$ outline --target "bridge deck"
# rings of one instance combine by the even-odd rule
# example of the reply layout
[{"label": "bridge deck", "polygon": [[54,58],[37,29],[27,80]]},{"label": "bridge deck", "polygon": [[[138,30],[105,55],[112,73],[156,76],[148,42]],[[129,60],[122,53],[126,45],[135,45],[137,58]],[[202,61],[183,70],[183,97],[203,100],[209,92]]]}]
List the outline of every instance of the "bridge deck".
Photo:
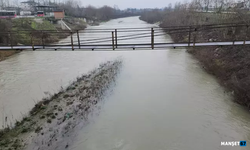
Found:
[{"label": "bridge deck", "polygon": [[[195,46],[199,47],[202,46],[221,46],[240,45],[244,45],[244,41],[236,41],[234,42],[209,42],[199,43],[195,43]],[[108,50],[107,49],[113,50],[113,46],[111,45],[80,45],[80,47],[79,49],[79,45],[73,45],[73,49],[90,50],[104,49]],[[152,48],[151,45],[152,44],[120,44],[122,45],[118,45],[116,49],[143,49],[143,48],[147,49],[148,48]],[[154,49],[162,48],[175,47],[187,47],[190,45],[187,43],[155,43],[154,45]],[[68,49],[72,49],[72,45],[47,45],[43,46],[34,46],[34,49],[45,49],[51,50]],[[33,49],[33,47],[31,46],[12,46],[14,47],[8,46],[0,46],[0,50],[24,50]],[[250,44],[250,41],[245,41],[245,44],[248,45]],[[193,42],[192,44],[191,42],[190,46],[194,46]]]}]

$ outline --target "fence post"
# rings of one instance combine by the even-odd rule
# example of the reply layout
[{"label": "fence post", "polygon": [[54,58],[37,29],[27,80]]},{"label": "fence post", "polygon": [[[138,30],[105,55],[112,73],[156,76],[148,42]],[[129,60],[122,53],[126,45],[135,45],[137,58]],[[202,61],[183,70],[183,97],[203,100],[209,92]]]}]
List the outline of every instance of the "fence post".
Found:
[{"label": "fence post", "polygon": [[151,28],[151,48],[154,49],[154,30],[155,29]]},{"label": "fence post", "polygon": [[113,50],[115,50],[114,39],[114,32],[112,30],[112,44]]},{"label": "fence post", "polygon": [[115,29],[115,46],[117,49],[118,45],[117,41],[118,43],[118,41],[117,37],[118,39],[117,34],[117,29]]},{"label": "fence post", "polygon": [[42,41],[43,49],[45,49],[44,40],[44,32],[42,30]]},{"label": "fence post", "polygon": [[188,44],[188,48],[190,46],[191,36],[191,27],[189,27],[189,31]]},{"label": "fence post", "polygon": [[72,37],[73,33],[71,31],[70,35],[71,33],[71,41],[72,51],[74,51],[73,36]]},{"label": "fence post", "polygon": [[79,49],[81,49],[81,45],[79,35],[79,31],[77,29],[77,33],[78,43]]},{"label": "fence post", "polygon": [[12,36],[11,31],[10,30],[9,34],[10,38],[10,43],[12,51],[13,49]]},{"label": "fence post", "polygon": [[31,31],[30,35],[31,39],[32,50],[34,51],[35,49],[34,48],[33,35]]}]

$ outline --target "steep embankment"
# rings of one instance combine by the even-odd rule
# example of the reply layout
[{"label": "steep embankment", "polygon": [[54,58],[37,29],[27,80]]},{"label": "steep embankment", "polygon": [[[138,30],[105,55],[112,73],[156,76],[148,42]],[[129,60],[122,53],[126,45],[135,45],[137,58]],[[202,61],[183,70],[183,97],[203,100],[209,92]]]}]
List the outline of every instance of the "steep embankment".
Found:
[{"label": "steep embankment", "polygon": [[30,115],[26,117],[20,122],[16,122],[15,127],[12,129],[7,128],[0,132],[0,150],[19,149],[24,149],[31,150],[35,149],[44,150],[64,149],[68,147],[71,143],[72,139],[75,135],[77,131],[83,124],[87,122],[89,113],[91,113],[97,104],[104,96],[107,91],[113,84],[122,64],[122,60],[116,60],[114,61],[110,61],[100,65],[100,67],[91,72],[87,75],[84,75],[71,84],[67,89],[63,89],[58,93],[54,95],[49,98],[44,99],[40,102],[30,111]]},{"label": "steep embankment", "polygon": [[[19,19],[1,20],[0,21],[0,31],[1,29],[0,38],[0,45],[32,45],[31,40],[32,38],[33,44],[37,45],[48,44],[49,44],[57,42],[61,39],[65,38],[70,35],[70,31],[68,32],[59,32],[62,31],[62,30],[60,25],[55,22],[57,21],[51,18],[17,18]],[[81,30],[85,29],[87,25],[83,20],[84,19],[76,18],[65,18],[65,20],[64,20],[69,27],[73,30]],[[0,60],[2,60],[16,53],[17,52],[9,51],[0,51]],[[41,30],[49,30],[52,32],[46,32],[42,33]],[[12,34],[8,33],[2,31],[12,31]]]},{"label": "steep embankment", "polygon": [[241,104],[250,108],[250,75],[249,77],[250,71],[250,46],[226,46],[222,47],[203,47],[190,48],[188,51],[196,57],[202,64],[207,71],[217,77],[221,83],[223,85],[228,88],[228,89],[235,97],[235,101]]},{"label": "steep embankment", "polygon": [[[188,52],[192,54],[200,61],[202,66],[210,73],[214,75],[218,78],[220,83],[228,89],[234,96],[236,102],[249,108],[250,108],[250,58],[250,52],[249,50],[250,46],[226,46],[220,47],[215,46],[211,47],[192,47],[188,48]],[[237,15],[227,14],[201,13],[186,12],[186,13],[175,11],[177,12],[172,12],[163,19],[160,26],[163,27],[183,25],[196,25],[197,23],[202,24],[225,23],[234,21],[240,23],[240,19],[237,19]],[[196,42],[220,41],[224,41],[241,40],[249,39],[250,30],[246,30],[246,27],[230,27],[226,28],[221,28],[206,30],[201,30],[196,32],[192,32],[191,37],[192,37],[191,42],[194,36],[196,37]],[[174,33],[170,35],[175,42],[188,42],[188,32],[181,33]],[[146,17],[143,17],[144,21],[148,21]]]}]

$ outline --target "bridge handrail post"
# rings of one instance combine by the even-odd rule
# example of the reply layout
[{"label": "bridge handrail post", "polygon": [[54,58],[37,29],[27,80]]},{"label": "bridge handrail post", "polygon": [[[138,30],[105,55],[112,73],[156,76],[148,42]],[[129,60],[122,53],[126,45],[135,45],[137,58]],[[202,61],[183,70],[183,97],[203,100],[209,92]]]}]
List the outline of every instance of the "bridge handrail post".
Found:
[{"label": "bridge handrail post", "polygon": [[77,34],[78,42],[79,49],[81,49],[81,46],[79,34],[79,30],[77,30]]},{"label": "bridge handrail post", "polygon": [[115,29],[115,47],[118,48],[118,40],[117,37],[118,39],[117,34],[117,29]]},{"label": "bridge handrail post", "polygon": [[151,48],[154,49],[154,28],[151,28]]},{"label": "bridge handrail post", "polygon": [[71,35],[71,41],[72,51],[74,51],[73,36],[72,30],[70,33]]},{"label": "bridge handrail post", "polygon": [[114,32],[112,30],[112,44],[113,50],[115,50],[114,39]]}]

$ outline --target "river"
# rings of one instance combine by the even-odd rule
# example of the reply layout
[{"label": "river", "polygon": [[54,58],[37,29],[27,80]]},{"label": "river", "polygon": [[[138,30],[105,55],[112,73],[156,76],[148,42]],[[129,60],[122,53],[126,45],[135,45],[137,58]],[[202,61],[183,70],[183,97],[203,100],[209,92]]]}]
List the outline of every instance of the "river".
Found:
[{"label": "river", "polygon": [[[124,64],[115,87],[110,95],[101,103],[101,108],[86,126],[84,126],[72,140],[73,144],[67,148],[71,150],[182,150],[246,150],[250,147],[233,147],[221,146],[221,141],[237,141],[244,140],[250,143],[250,121],[249,112],[245,109],[232,101],[230,94],[226,93],[224,88],[219,85],[217,80],[212,76],[206,73],[195,59],[183,49],[168,49],[164,50],[142,51],[103,52],[99,51],[90,52],[68,51],[45,52],[41,51],[33,52],[27,51],[16,55],[4,61],[0,62],[0,109],[1,115],[0,124],[3,124],[5,116],[8,115],[8,123],[13,122],[26,114],[34,105],[38,101],[42,98],[48,96],[48,92],[53,93],[66,86],[78,76],[89,71],[98,66],[99,63],[119,57],[123,58]],[[116,19],[91,28],[147,27],[151,27],[156,25],[151,25],[139,20],[137,16],[126,18]],[[168,35],[157,37],[157,42],[167,42],[171,40]],[[90,37],[89,33],[82,33],[82,36]]]}]

